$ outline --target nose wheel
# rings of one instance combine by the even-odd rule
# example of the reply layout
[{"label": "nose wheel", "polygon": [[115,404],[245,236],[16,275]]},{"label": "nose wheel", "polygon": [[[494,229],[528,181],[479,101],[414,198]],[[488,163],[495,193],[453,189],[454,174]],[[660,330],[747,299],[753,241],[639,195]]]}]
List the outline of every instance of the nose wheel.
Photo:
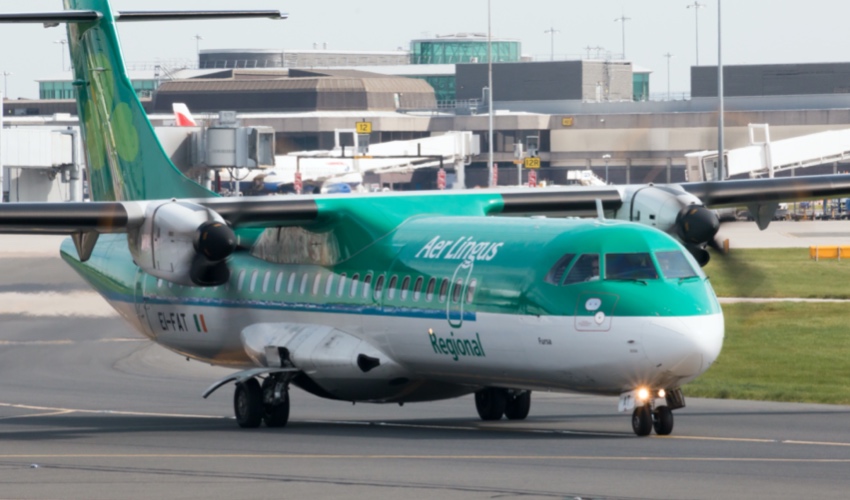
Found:
[{"label": "nose wheel", "polygon": [[657,435],[666,436],[672,433],[674,422],[673,413],[669,406],[659,406],[653,411],[648,404],[634,409],[632,417],[632,424],[633,430],[637,436],[643,437],[649,435],[654,428]]}]

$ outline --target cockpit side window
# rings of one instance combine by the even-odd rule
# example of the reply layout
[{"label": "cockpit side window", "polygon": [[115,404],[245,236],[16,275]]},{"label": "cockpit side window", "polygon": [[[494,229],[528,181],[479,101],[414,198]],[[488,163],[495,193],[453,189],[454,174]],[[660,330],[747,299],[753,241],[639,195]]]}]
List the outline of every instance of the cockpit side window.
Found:
[{"label": "cockpit side window", "polygon": [[560,285],[569,266],[576,254],[566,254],[557,261],[547,274],[545,278],[545,282],[555,285]]},{"label": "cockpit side window", "polygon": [[605,259],[605,280],[637,280],[658,279],[658,273],[656,268],[649,253],[619,253],[615,254],[606,254]]},{"label": "cockpit side window", "polygon": [[668,251],[666,252],[656,252],[655,256],[659,264],[663,276],[669,279],[685,279],[699,276],[682,251]]},{"label": "cockpit side window", "polygon": [[599,269],[599,254],[584,254],[577,259],[573,265],[564,281],[564,285],[568,285],[583,282],[597,280],[600,278]]}]

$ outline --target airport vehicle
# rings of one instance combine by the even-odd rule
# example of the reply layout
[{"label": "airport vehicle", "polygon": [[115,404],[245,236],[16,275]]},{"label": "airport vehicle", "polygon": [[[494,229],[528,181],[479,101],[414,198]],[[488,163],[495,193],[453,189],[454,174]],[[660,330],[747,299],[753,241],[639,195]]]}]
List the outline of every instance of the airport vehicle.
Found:
[{"label": "airport vehicle", "polygon": [[[713,183],[689,185],[366,195],[221,199],[181,174],[165,155],[125,73],[115,29],[116,22],[193,18],[280,16],[269,12],[112,13],[107,0],[66,0],[63,13],[0,15],[2,22],[67,23],[93,203],[7,204],[0,207],[0,232],[69,234],[61,255],[134,327],[160,345],[187,357],[240,370],[212,385],[203,396],[235,381],[234,411],[240,427],[285,426],[289,416],[288,388],[292,383],[317,396],[340,400],[398,404],[445,399],[472,393],[481,419],[525,419],[534,389],[620,395],[619,410],[632,412],[633,431],[640,436],[673,432],[673,411],[685,405],[681,387],[708,369],[721,351],[724,329],[722,312],[710,284],[692,255],[667,231],[678,235],[696,254],[714,239],[716,218],[692,192],[714,201],[770,203],[782,196],[849,190],[844,177],[800,184],[737,185],[760,189],[753,194]],[[548,218],[540,216],[591,212],[596,219]]]}]

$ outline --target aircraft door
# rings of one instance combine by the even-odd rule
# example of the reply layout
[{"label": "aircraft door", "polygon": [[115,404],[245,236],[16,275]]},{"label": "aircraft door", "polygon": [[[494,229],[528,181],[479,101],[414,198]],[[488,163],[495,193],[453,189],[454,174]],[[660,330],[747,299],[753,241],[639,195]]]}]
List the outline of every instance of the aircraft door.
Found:
[{"label": "aircraft door", "polygon": [[450,281],[447,302],[447,318],[449,325],[453,328],[460,328],[463,323],[464,305],[470,284],[472,272],[474,267],[474,262],[470,260],[462,263],[457,267]]}]

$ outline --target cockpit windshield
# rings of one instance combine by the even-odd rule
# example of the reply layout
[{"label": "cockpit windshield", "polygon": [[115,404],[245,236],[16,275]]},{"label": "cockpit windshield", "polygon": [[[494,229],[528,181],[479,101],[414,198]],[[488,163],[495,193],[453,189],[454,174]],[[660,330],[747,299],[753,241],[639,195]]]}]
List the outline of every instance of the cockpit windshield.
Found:
[{"label": "cockpit windshield", "polygon": [[664,252],[656,252],[655,255],[661,269],[662,274],[669,279],[684,279],[697,277],[698,273],[694,269],[685,254],[680,251],[668,251]]},{"label": "cockpit windshield", "polygon": [[563,284],[566,285],[588,281],[599,280],[599,256],[596,254],[585,254],[580,256],[570,270]]},{"label": "cockpit windshield", "polygon": [[658,278],[658,273],[649,253],[619,253],[605,255],[605,280],[646,280]]}]

